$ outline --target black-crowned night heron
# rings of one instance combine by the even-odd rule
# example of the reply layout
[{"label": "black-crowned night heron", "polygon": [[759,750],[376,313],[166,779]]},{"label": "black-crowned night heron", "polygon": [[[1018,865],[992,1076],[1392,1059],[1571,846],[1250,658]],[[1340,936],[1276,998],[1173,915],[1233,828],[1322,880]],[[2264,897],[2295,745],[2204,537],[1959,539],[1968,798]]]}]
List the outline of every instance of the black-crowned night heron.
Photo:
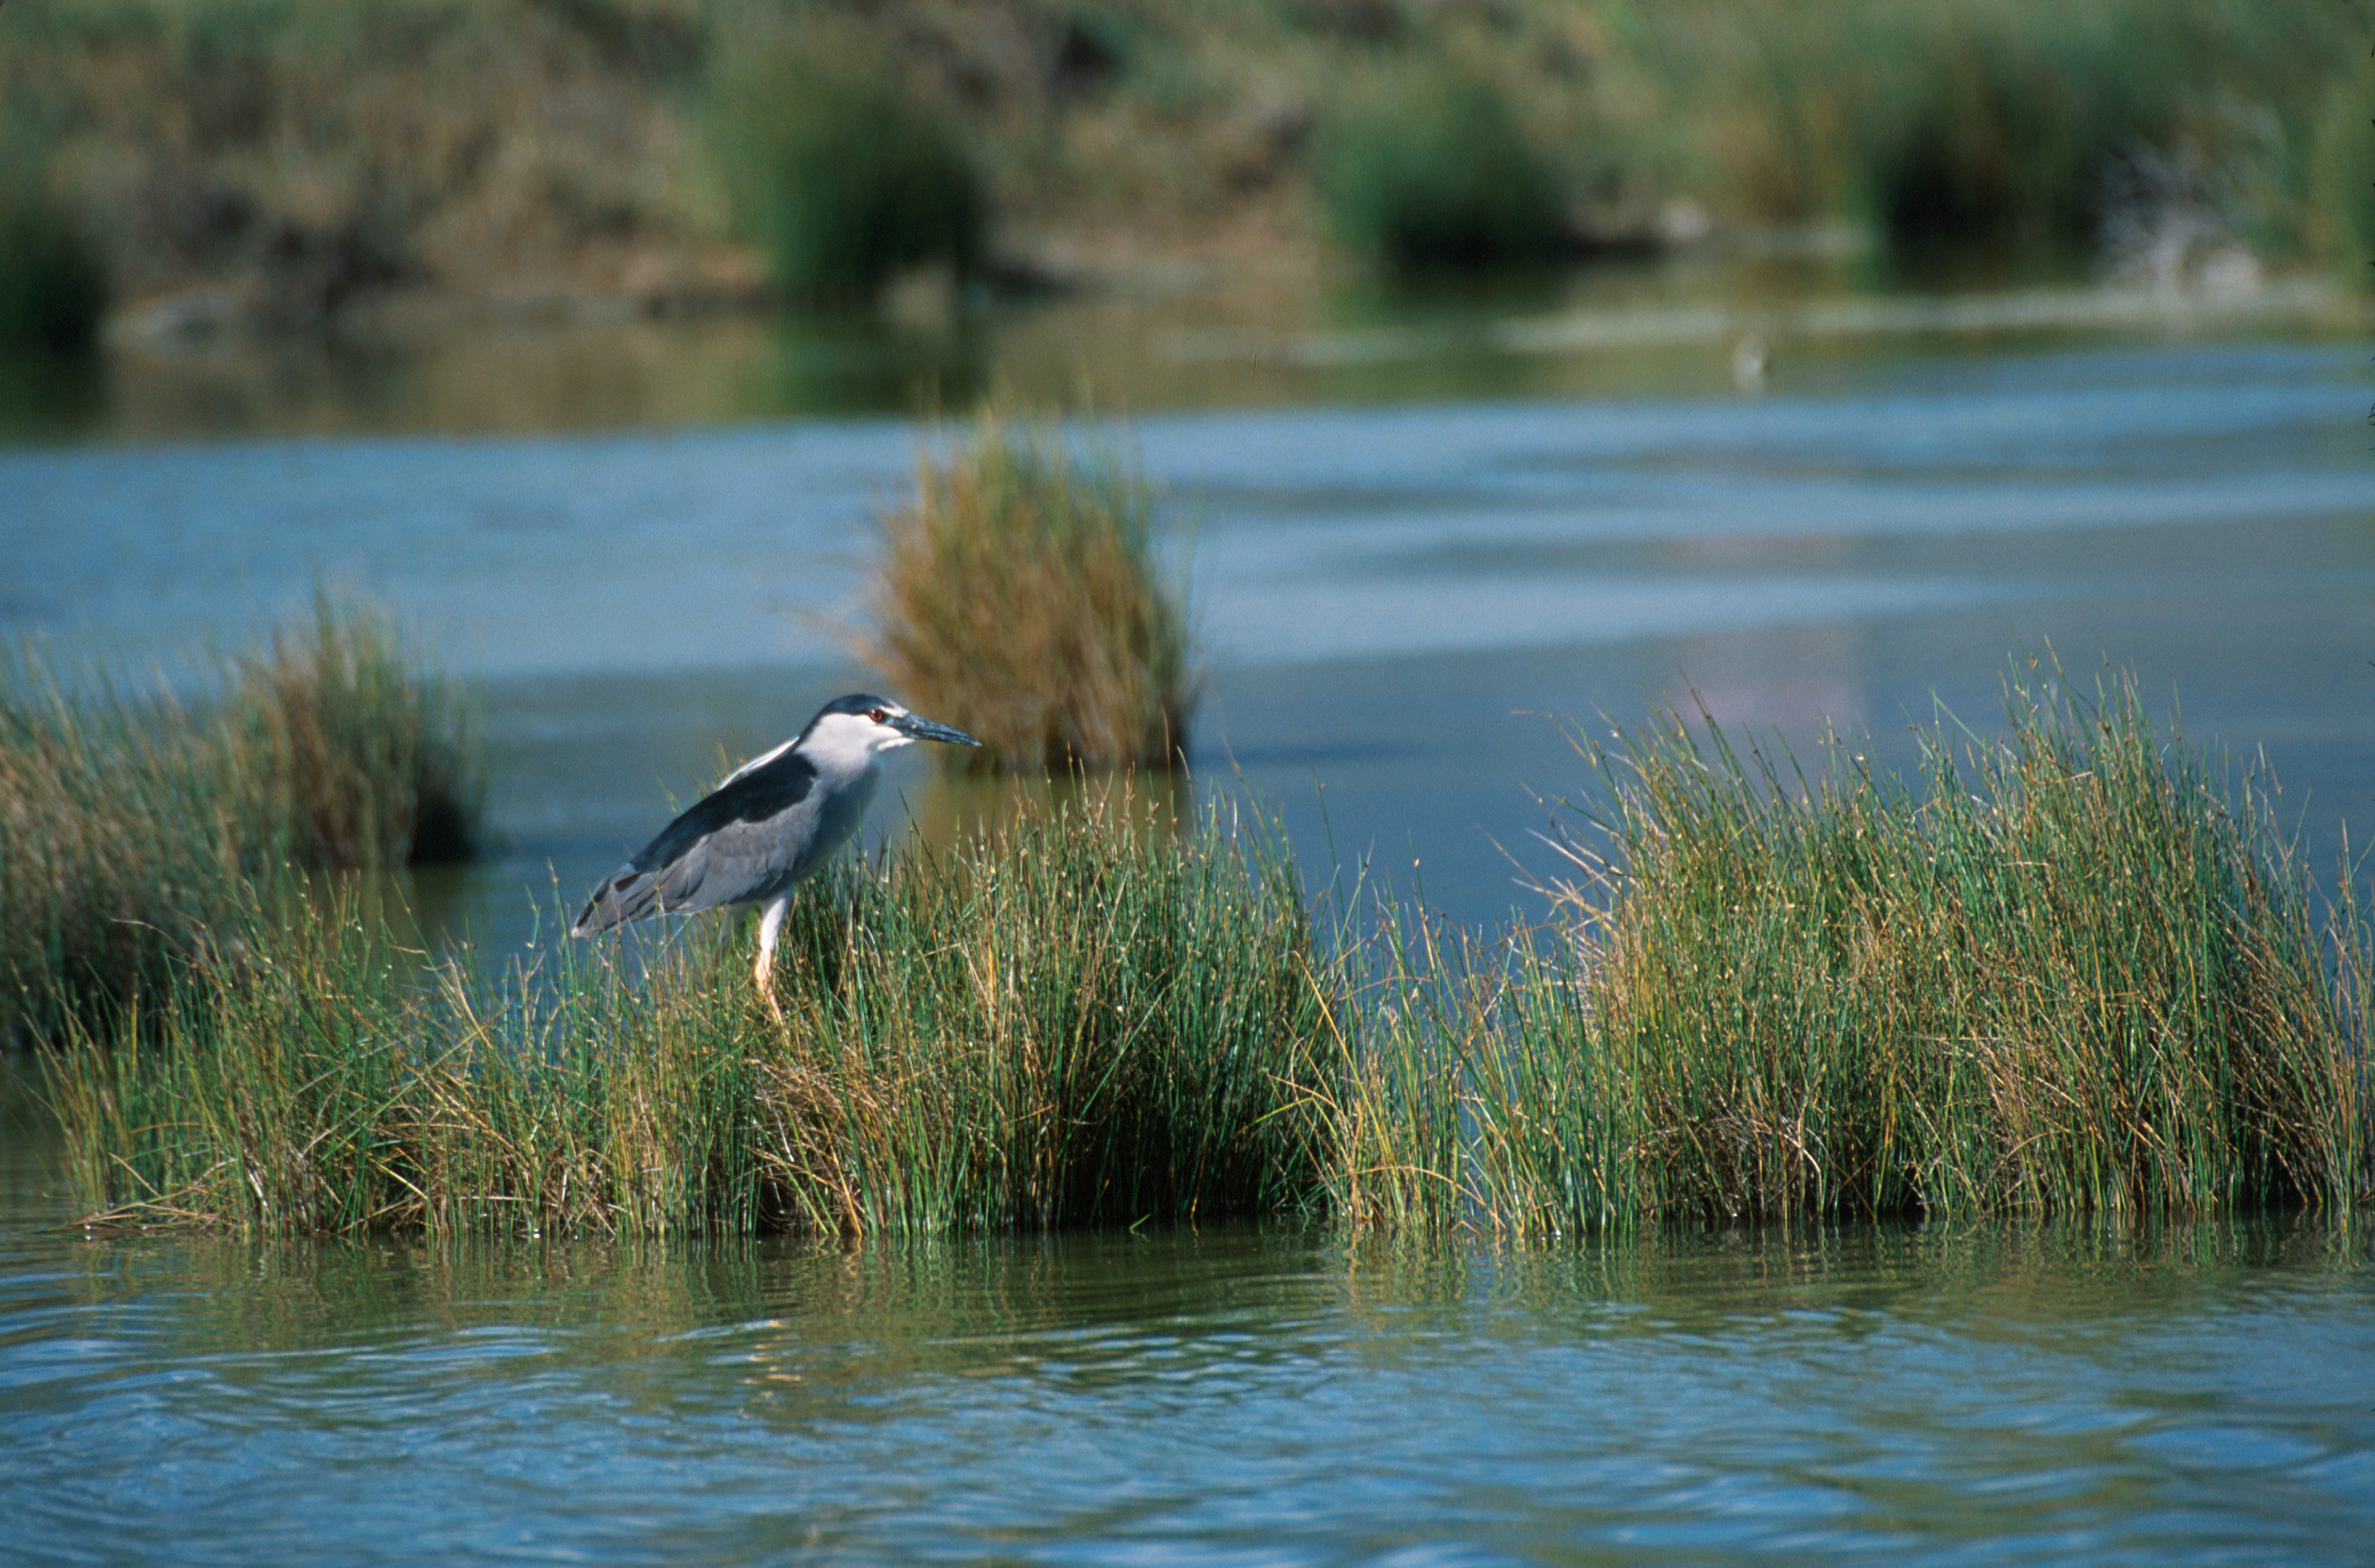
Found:
[{"label": "black-crowned night heron", "polygon": [[572,928],[572,936],[586,936],[654,914],[685,914],[727,905],[758,903],[763,906],[755,975],[762,997],[780,1017],[771,981],[771,957],[795,887],[854,834],[878,783],[882,753],[919,738],[975,747],[981,742],[950,726],[919,717],[888,699],[859,692],[828,702],[796,737],[738,768],[711,793],[676,818],[642,851],[598,886]]}]

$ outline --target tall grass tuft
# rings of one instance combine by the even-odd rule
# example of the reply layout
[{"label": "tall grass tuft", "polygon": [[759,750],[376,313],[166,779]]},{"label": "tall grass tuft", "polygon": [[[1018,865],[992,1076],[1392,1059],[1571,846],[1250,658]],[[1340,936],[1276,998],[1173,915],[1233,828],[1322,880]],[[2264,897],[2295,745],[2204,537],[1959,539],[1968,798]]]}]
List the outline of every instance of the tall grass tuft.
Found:
[{"label": "tall grass tuft", "polygon": [[[0,350],[31,349],[54,353],[79,353],[93,346],[108,301],[108,279],[97,253],[70,215],[35,183],[16,171],[0,171]],[[0,154],[20,156],[30,149],[0,140]]]},{"label": "tall grass tuft", "polygon": [[2280,1200],[2348,1204],[2367,1177],[2363,932],[2345,884],[2335,922],[2322,932],[2308,884],[2250,776],[2235,791],[2177,741],[2164,746],[2125,677],[2084,701],[2058,679],[2011,687],[2009,737],[1986,743],[1940,724],[1925,736],[1922,794],[1876,773],[1841,739],[1815,778],[1753,749],[1744,760],[1711,725],[1702,744],[1678,722],[1598,760],[1615,793],[1611,857],[1575,895],[1572,965],[1590,981],[1560,1032],[1595,1048],[1601,1091],[1617,1096],[1643,1213],[2203,1210]]},{"label": "tall grass tuft", "polygon": [[857,650],[916,708],[964,728],[985,743],[954,761],[969,766],[1022,771],[1172,766],[1183,758],[1195,687],[1185,614],[1152,554],[1150,492],[1137,476],[1108,462],[1075,460],[1056,432],[1020,432],[995,412],[945,465],[920,461],[915,501],[883,516],[884,559],[874,585],[875,632]]},{"label": "tall grass tuft", "polygon": [[538,974],[491,987],[452,969],[436,990],[405,983],[408,959],[376,937],[344,894],[252,927],[254,961],[199,968],[160,1005],[143,1048],[124,1051],[86,1032],[53,1065],[52,1092],[75,1133],[72,1175],[95,1212],[279,1231],[402,1226],[636,1232],[922,1232],[1207,1218],[1293,1208],[1316,1196],[1325,1136],[1306,1087],[1331,1020],[1329,974],[1282,852],[1211,817],[1188,836],[1140,831],[1120,811],[1090,808],[1018,823],[972,848],[842,869],[804,894],[785,934],[778,1025],[757,1004],[742,949],[705,925],[632,965],[612,949],[563,945]]},{"label": "tall grass tuft", "polygon": [[1958,18],[1910,40],[1914,60],[1884,123],[1871,126],[1866,149],[1877,215],[1889,240],[1903,249],[1979,244],[2080,247],[2094,237],[2104,175],[2123,150],[2164,141],[2173,128],[2164,117],[2165,104],[2142,95],[2121,56],[2135,41],[2112,37],[2099,15],[2066,15],[2057,26],[1996,21],[1984,14]]},{"label": "tall grass tuft", "polygon": [[1330,1201],[1352,1220],[1389,1225],[1464,1225],[1511,1234],[1570,1233],[1671,1217],[1784,1218],[1990,1212],[2195,1213],[2295,1201],[2345,1208],[2375,1190],[2368,1074],[2369,931],[2351,892],[2322,911],[2251,780],[2233,790],[2175,741],[2164,746],[2124,678],[2084,702],[2058,682],[2012,688],[2009,737],[1987,743],[1942,723],[1927,736],[1920,792],[1877,773],[1838,737],[1811,779],[1786,758],[1736,750],[1709,721],[1701,740],[1678,714],[1591,756],[1613,801],[1556,925],[1513,933],[1495,952],[1463,951],[1414,920],[1388,924],[1378,990],[1343,1077]]},{"label": "tall grass tuft", "polygon": [[982,847],[910,861],[904,874],[851,882],[846,912],[812,899],[787,934],[794,1048],[771,1064],[769,1157],[786,1200],[803,1222],[916,1230],[1170,1220],[1274,1211],[1307,1201],[1316,1189],[1320,1133],[1305,1091],[1329,1026],[1330,984],[1283,850],[1211,817],[1187,836],[1129,828],[1106,806],[1018,823]]},{"label": "tall grass tuft", "polygon": [[275,631],[266,652],[236,657],[219,724],[224,767],[254,802],[248,814],[288,836],[280,853],[305,867],[376,869],[467,859],[476,847],[484,784],[466,711],[450,685],[423,676],[390,619],[370,607],[317,597],[311,623]]},{"label": "tall grass tuft", "polygon": [[194,706],[165,691],[145,697],[103,670],[77,683],[53,667],[36,646],[17,641],[0,648],[0,898],[16,914],[0,934],[0,1017],[10,1038],[53,1035],[67,1014],[116,1008],[164,982],[178,960],[212,944],[217,929],[239,925],[255,887],[274,884],[290,868],[382,867],[467,855],[478,829],[482,779],[464,713],[450,688],[419,674],[390,621],[367,606],[318,599],[311,624],[276,635],[268,652],[223,660],[214,700]]},{"label": "tall grass tuft", "polygon": [[1448,67],[1408,67],[1349,96],[1323,134],[1311,168],[1314,188],[1328,229],[1339,244],[1388,268],[1407,272],[1459,270],[1541,262],[1555,255],[1568,242],[1561,194],[1548,160],[1530,142],[1506,101],[1494,86]]},{"label": "tall grass tuft", "polygon": [[708,139],[738,224],[769,255],[777,289],[798,304],[830,306],[867,302],[901,270],[929,263],[945,264],[961,278],[976,269],[982,253],[987,210],[985,185],[951,129],[903,81],[890,57],[858,29],[813,17],[744,47],[716,52],[709,83]]}]

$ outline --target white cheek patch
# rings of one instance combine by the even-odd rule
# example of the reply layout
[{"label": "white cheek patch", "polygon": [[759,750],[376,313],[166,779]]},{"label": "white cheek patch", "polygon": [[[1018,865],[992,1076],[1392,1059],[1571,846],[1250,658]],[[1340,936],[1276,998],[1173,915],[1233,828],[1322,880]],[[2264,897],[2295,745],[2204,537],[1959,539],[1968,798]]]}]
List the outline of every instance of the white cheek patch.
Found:
[{"label": "white cheek patch", "polygon": [[866,768],[876,752],[883,748],[885,737],[897,734],[860,715],[831,713],[816,722],[808,737],[806,753],[826,770],[845,772]]}]

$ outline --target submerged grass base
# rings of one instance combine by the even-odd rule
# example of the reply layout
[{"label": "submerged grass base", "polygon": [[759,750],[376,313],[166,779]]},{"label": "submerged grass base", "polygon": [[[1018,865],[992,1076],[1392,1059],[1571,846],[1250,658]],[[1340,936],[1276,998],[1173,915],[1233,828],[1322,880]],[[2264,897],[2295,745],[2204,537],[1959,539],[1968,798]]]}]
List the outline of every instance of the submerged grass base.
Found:
[{"label": "submerged grass base", "polygon": [[1672,715],[1590,759],[1606,788],[1555,919],[1492,949],[1394,908],[1367,931],[1317,932],[1281,848],[1211,818],[1190,833],[1131,825],[1127,808],[1082,804],[1004,826],[970,848],[845,869],[802,894],[779,956],[783,1024],[760,1008],[738,938],[703,922],[653,949],[565,946],[499,984],[448,969],[436,985],[339,903],[257,933],[242,959],[193,967],[130,1041],[83,1032],[50,1067],[84,1199],[100,1214],[301,1231],[393,1226],[633,1232],[928,1232],[1310,1211],[1360,1226],[1545,1234],[1630,1227],[1669,1217],[1820,1219],[1917,1213],[2204,1213],[2285,1204],[2346,1209],[2375,1194],[2366,1014],[2375,947],[2348,887],[2322,907],[2248,776],[2238,787],[2156,734],[2126,681],[2079,701],[2057,679],[2015,688],[2003,739],[1933,725],[1918,788],[1877,774],[1842,740],[1814,774]]}]

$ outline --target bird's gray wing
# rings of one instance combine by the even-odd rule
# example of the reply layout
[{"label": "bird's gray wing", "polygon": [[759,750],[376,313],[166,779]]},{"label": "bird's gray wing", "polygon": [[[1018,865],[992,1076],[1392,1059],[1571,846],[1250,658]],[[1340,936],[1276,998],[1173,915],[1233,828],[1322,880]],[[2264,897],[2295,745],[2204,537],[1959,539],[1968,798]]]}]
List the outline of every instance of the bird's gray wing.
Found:
[{"label": "bird's gray wing", "polygon": [[739,773],[670,822],[645,848],[598,886],[571,930],[580,937],[659,913],[684,914],[774,896],[795,882],[831,845],[818,842],[816,770],[806,759],[787,752],[748,772]]}]

